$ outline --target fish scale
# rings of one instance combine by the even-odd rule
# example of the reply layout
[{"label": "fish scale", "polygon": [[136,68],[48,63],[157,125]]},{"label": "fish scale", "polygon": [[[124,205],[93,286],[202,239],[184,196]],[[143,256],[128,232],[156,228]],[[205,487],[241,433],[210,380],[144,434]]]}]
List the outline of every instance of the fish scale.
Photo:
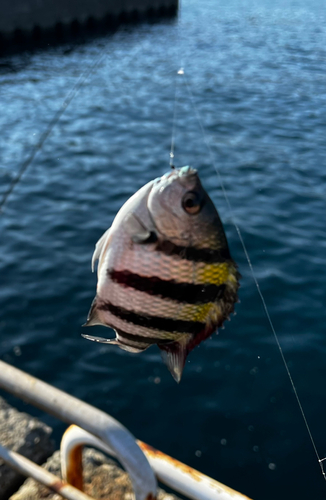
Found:
[{"label": "fish scale", "polygon": [[90,340],[118,345],[122,349],[138,353],[157,343],[164,360],[176,381],[180,381],[186,358],[190,351],[214,332],[234,310],[240,275],[231,257],[223,227],[216,209],[200,182],[197,170],[184,166],[146,184],[125,203],[116,216],[111,227],[97,243],[91,265],[99,258],[97,293],[88,316],[86,327],[99,324],[113,328],[117,334],[114,340],[84,335]]}]

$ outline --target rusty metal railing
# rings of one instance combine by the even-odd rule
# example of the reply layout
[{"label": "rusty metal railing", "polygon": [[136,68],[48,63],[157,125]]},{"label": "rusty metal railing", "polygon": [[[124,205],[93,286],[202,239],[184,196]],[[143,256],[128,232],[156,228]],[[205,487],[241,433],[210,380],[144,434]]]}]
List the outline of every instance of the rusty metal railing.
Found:
[{"label": "rusty metal railing", "polygon": [[132,482],[136,500],[146,500],[156,497],[157,483],[154,473],[144,454],[129,431],[116,420],[107,414],[78,399],[15,368],[0,360],[0,387],[5,390],[36,406],[58,418],[70,424],[75,424],[95,435],[112,449],[125,469],[129,474]]},{"label": "rusty metal railing", "polygon": [[0,458],[8,465],[24,476],[31,477],[68,500],[94,500],[86,494],[63,481],[62,482],[59,478],[43,468],[39,466],[25,457],[15,452],[11,451],[0,445]]},{"label": "rusty metal railing", "polygon": [[[137,440],[137,443],[144,452],[158,479],[160,481],[174,490],[184,495],[193,500],[251,500],[245,496],[230,488],[216,481],[196,470],[149,446],[141,441]],[[78,488],[82,489],[83,484],[82,475],[83,474],[81,449],[84,445],[97,448],[110,455],[116,457],[114,451],[96,437],[75,425],[71,425],[66,431],[63,436],[60,447],[61,453],[61,458],[62,476],[64,480]]]},{"label": "rusty metal railing", "polygon": [[0,361],[0,388],[5,390],[72,425],[66,430],[61,443],[61,453],[63,482],[51,474],[25,458],[0,446],[0,455],[10,466],[48,486],[69,500],[91,500],[83,492],[82,449],[84,445],[93,446],[117,458],[129,474],[137,500],[155,500],[157,487],[156,477],[163,483],[193,500],[251,500],[247,497],[220,483],[134,438],[125,427],[109,415],[26,373]]}]

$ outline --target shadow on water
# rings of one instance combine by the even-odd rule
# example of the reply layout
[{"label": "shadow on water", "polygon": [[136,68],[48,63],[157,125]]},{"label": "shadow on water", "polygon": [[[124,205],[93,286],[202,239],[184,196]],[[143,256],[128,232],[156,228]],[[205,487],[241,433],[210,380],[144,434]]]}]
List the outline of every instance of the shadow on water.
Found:
[{"label": "shadow on water", "polygon": [[[22,29],[17,29],[9,36],[5,36],[0,32],[0,73],[7,72],[12,70],[12,66],[10,62],[6,62],[4,58],[13,54],[43,50],[59,46],[64,47],[64,54],[69,54],[76,45],[82,45],[87,44],[100,37],[115,33],[122,26],[131,30],[137,25],[145,23],[153,24],[170,21],[173,22],[177,16],[177,7],[173,5],[169,6],[162,6],[156,9],[150,8],[143,12],[137,10],[133,10],[129,12],[124,11],[117,15],[109,13],[101,19],[96,19],[90,15],[84,23],[76,19],[68,23],[57,22],[54,26],[49,29],[43,29],[39,25],[35,25],[31,31],[26,31]],[[13,72],[17,72],[14,68]]]}]

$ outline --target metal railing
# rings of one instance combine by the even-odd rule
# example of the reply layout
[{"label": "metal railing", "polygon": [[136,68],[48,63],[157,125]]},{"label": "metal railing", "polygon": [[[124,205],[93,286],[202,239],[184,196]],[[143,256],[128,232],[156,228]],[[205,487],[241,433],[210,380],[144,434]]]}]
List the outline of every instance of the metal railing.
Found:
[{"label": "metal railing", "polygon": [[[249,500],[247,497],[192,468],[157,450],[141,441],[137,440],[138,444],[145,454],[159,481],[160,481],[174,490],[184,495],[193,500]],[[66,431],[63,436],[60,449],[61,453],[61,458],[62,476],[64,480],[78,488],[82,487],[83,482],[82,477],[83,472],[81,448],[86,445],[100,449],[107,454],[118,458],[113,450],[93,435],[75,425],[71,425]]]},{"label": "metal railing", "polygon": [[26,476],[30,476],[70,500],[87,500],[91,498],[78,490],[83,490],[82,449],[83,445],[91,445],[117,458],[129,474],[137,500],[155,500],[157,485],[156,477],[163,483],[194,500],[250,500],[249,498],[214,480],[134,438],[129,431],[116,420],[107,414],[76,398],[20,370],[0,360],[0,387],[29,403],[72,425],[64,434],[61,444],[61,462],[64,482],[17,453],[11,452],[0,446],[0,456],[6,463]]},{"label": "metal railing", "polygon": [[27,477],[31,477],[42,484],[46,486],[54,492],[59,494],[68,500],[95,500],[90,497],[81,491],[61,480],[59,478],[43,468],[39,466],[25,457],[15,452],[11,451],[0,445],[0,456],[4,462],[19,473]]},{"label": "metal railing", "polygon": [[136,500],[145,500],[156,496],[157,482],[154,474],[144,454],[137,444],[131,433],[114,418],[84,402],[9,365],[0,360],[0,387],[29,403],[34,405],[62,420],[70,424],[75,424],[92,433],[112,449],[125,469],[129,474],[132,482]]}]

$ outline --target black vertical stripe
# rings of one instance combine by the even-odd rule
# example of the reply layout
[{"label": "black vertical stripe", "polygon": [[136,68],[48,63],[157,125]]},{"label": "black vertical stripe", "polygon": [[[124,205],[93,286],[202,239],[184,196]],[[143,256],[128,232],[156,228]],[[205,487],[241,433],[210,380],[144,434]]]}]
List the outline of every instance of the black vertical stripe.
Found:
[{"label": "black vertical stripe", "polygon": [[181,283],[174,280],[164,280],[156,276],[150,277],[142,276],[131,272],[127,270],[121,271],[117,271],[113,269],[108,269],[107,274],[112,281],[126,287],[130,287],[134,289],[151,295],[174,300],[182,303],[195,304],[203,304],[215,301],[223,297],[225,291],[226,285]]},{"label": "black vertical stripe", "polygon": [[168,240],[159,240],[155,246],[155,250],[171,256],[175,255],[182,259],[196,262],[211,263],[221,263],[231,259],[231,257],[228,246],[226,246],[220,249],[203,248],[199,248],[188,246],[188,247],[176,245],[172,242]]},{"label": "black vertical stripe", "polygon": [[143,315],[114,305],[108,301],[104,302],[99,301],[97,306],[99,310],[108,311],[113,315],[120,319],[136,325],[151,329],[170,332],[185,333],[199,334],[205,327],[205,323],[194,321],[190,321],[147,315]]}]

